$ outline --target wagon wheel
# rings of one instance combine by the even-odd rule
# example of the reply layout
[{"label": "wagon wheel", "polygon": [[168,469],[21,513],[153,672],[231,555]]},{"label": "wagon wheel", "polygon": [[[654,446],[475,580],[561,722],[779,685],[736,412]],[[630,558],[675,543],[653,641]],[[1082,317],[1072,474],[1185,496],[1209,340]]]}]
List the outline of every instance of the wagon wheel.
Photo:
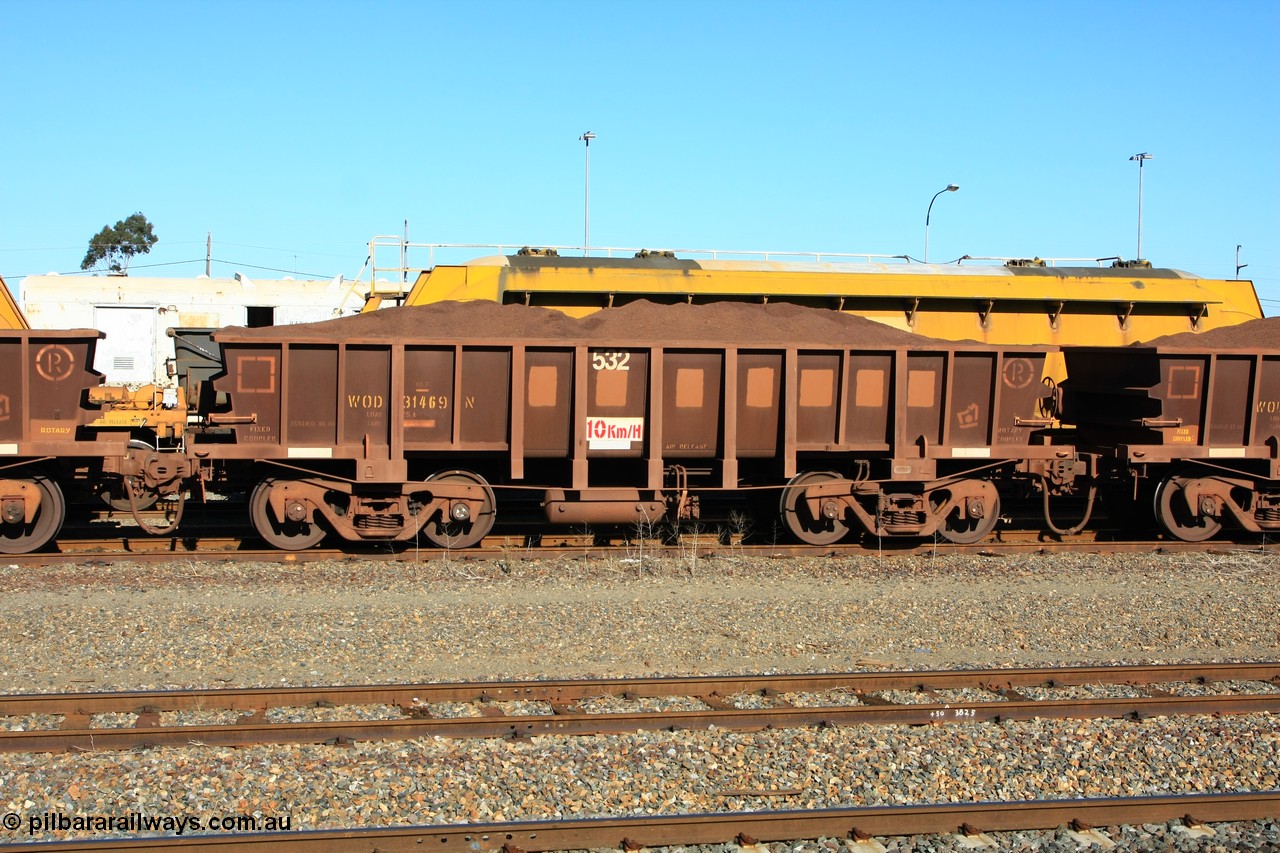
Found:
[{"label": "wagon wheel", "polygon": [[1196,480],[1183,470],[1170,475],[1162,481],[1155,494],[1155,513],[1161,527],[1172,536],[1182,541],[1193,542],[1205,541],[1218,533],[1222,527],[1222,522],[1213,517],[1196,513],[1189,507],[1183,493],[1185,488]]},{"label": "wagon wheel", "polygon": [[968,513],[962,513],[962,507],[957,506],[948,515],[939,530],[942,537],[950,542],[958,544],[973,544],[981,541],[994,530],[1000,516],[1000,504],[999,495],[993,486],[986,490],[989,494],[983,505],[983,516],[974,517]]},{"label": "wagon wheel", "polygon": [[262,481],[256,486],[251,496],[249,509],[252,522],[259,535],[270,545],[282,550],[295,551],[305,550],[319,543],[326,535],[326,529],[316,522],[284,520],[277,519],[269,501],[269,495],[277,480],[268,478]]},{"label": "wagon wheel", "polygon": [[468,518],[458,519],[451,517],[445,512],[438,513],[423,526],[424,533],[430,542],[440,548],[453,549],[472,547],[480,542],[492,529],[496,516],[496,500],[493,492],[482,476],[460,469],[434,473],[427,482],[441,483],[445,482],[479,486],[483,492],[481,507]]},{"label": "wagon wheel", "polygon": [[833,544],[846,536],[850,528],[841,516],[835,518],[813,517],[803,495],[805,487],[826,482],[846,479],[834,472],[805,472],[793,478],[782,492],[779,509],[784,524],[791,534],[804,543],[819,546]]},{"label": "wagon wheel", "polygon": [[20,519],[13,523],[0,523],[0,553],[19,554],[32,552],[47,544],[60,530],[66,515],[65,501],[61,490],[55,482],[43,476],[37,476],[27,481],[22,481],[39,490],[40,503],[35,516],[29,524]]}]

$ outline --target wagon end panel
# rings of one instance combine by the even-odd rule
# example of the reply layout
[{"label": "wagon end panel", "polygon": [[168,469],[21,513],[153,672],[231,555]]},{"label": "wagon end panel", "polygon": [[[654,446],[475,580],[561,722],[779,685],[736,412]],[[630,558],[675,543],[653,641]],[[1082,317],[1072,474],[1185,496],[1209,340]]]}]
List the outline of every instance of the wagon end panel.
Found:
[{"label": "wagon end panel", "polygon": [[88,423],[96,409],[87,403],[87,390],[102,384],[102,375],[93,369],[95,350],[100,334],[96,332],[79,334],[58,333],[34,336],[28,341],[28,393],[25,410],[29,421],[28,440],[39,443],[76,441],[80,427]]},{"label": "wagon end panel", "polygon": [[995,448],[1023,448],[1035,442],[1037,431],[1055,426],[1056,412],[1054,373],[1050,351],[1019,350],[1000,352],[998,361],[994,363],[992,409],[994,413],[994,422],[991,429],[992,443]]},{"label": "wagon end panel", "polygon": [[23,414],[26,410],[25,372],[21,367],[25,360],[25,341],[20,338],[7,336],[0,338],[0,446],[6,453],[17,453],[19,443],[25,439]]},{"label": "wagon end panel", "polygon": [[211,413],[212,423],[229,425],[235,445],[260,449],[274,455],[281,444],[282,360],[282,344],[249,344],[223,342],[222,347],[224,371],[213,380],[215,390],[227,400],[225,410]]},{"label": "wagon end panel", "polygon": [[1094,350],[1068,351],[1069,393],[1064,396],[1064,417],[1081,426],[1083,436],[1119,444],[1168,448],[1164,456],[1238,456],[1267,455],[1255,446],[1268,441],[1266,399],[1280,397],[1280,379],[1274,378],[1275,355],[1243,352],[1144,348],[1128,350]]},{"label": "wagon end panel", "polygon": [[1164,417],[1161,401],[1152,395],[1152,389],[1161,383],[1161,363],[1154,348],[1124,348],[1066,347],[1063,352],[1069,378],[1063,384],[1061,420],[1076,427],[1082,439],[1088,444],[1106,446],[1129,444],[1160,444],[1160,436],[1153,426],[1145,426]]},{"label": "wagon end panel", "polygon": [[[97,407],[87,403],[87,390],[102,384],[102,375],[92,369],[95,348],[101,333],[95,331],[49,332],[23,330],[0,336],[0,441],[8,452],[17,453],[19,444],[59,444],[76,441],[80,429],[95,416]],[[27,452],[43,453],[47,451],[28,445]]]},{"label": "wagon end panel", "polygon": [[1206,409],[1206,393],[1211,386],[1209,382],[1211,359],[1206,355],[1177,353],[1160,355],[1160,368],[1161,382],[1151,389],[1151,396],[1160,403],[1160,415],[1142,420],[1142,425],[1156,429],[1156,440],[1151,443],[1174,447],[1192,448],[1203,444],[1202,428]]}]

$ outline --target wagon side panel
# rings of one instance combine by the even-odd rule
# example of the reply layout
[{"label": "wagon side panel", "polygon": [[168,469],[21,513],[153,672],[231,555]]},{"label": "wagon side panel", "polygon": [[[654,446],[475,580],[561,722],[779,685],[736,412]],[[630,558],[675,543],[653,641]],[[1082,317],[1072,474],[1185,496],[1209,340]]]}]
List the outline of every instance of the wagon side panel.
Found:
[{"label": "wagon side panel", "polygon": [[[339,409],[342,413],[340,445],[359,448],[355,455],[385,457],[389,451],[391,426],[392,386],[392,345],[370,345],[366,346],[347,346],[342,351],[345,357],[342,367],[342,395],[339,401]],[[308,392],[307,387],[294,387],[295,396],[305,396]]]},{"label": "wagon side panel", "polygon": [[666,350],[663,359],[663,393],[662,454],[666,459],[687,458],[713,458],[721,454],[720,445],[723,391],[722,384],[725,355],[723,351]]},{"label": "wagon side panel", "polygon": [[743,351],[738,354],[737,443],[738,456],[742,458],[770,458],[779,454],[780,417],[780,395],[783,370],[783,356],[782,352]]}]

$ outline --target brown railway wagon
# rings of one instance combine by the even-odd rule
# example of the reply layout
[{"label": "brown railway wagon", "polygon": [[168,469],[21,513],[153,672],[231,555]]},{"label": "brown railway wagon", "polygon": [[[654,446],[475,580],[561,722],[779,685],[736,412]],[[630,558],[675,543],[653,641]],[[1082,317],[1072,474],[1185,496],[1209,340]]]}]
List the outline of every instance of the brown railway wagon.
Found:
[{"label": "brown railway wagon", "polygon": [[617,309],[608,320],[549,319],[497,328],[494,324],[543,310],[476,303],[474,309],[453,308],[445,325],[430,307],[400,309],[396,320],[355,318],[289,328],[218,331],[225,371],[212,384],[231,401],[208,420],[226,433],[194,445],[197,454],[223,463],[250,462],[258,472],[249,510],[263,538],[282,548],[309,548],[331,529],[348,539],[408,540],[421,533],[441,547],[466,547],[483,538],[506,500],[533,493],[551,523],[621,525],[694,520],[726,496],[765,493],[785,528],[803,541],[822,544],[842,538],[853,526],[887,536],[942,536],[972,542],[988,534],[1000,516],[996,476],[1015,470],[1051,490],[1067,488],[1076,475],[1073,449],[1054,445],[1047,437],[1053,418],[1043,408],[1046,347],[996,348],[920,339],[853,317],[788,306],[766,315],[760,306],[731,305]]},{"label": "brown railway wagon", "polygon": [[1227,522],[1254,533],[1280,532],[1280,338],[1275,320],[1262,320],[1253,328],[1266,336],[1250,341],[1247,324],[1236,334],[1238,345],[1217,346],[1218,341],[1177,336],[1153,346],[1120,348],[1064,348],[1069,380],[1064,386],[1063,417],[1077,425],[1081,444],[1096,449],[1107,462],[1103,473],[1113,484],[1110,500],[1132,505],[1128,513],[1151,514],[1175,538],[1198,542],[1214,536]]},{"label": "brown railway wagon", "polygon": [[97,441],[87,427],[98,411],[86,401],[88,390],[101,384],[103,376],[92,369],[96,345],[103,333],[93,330],[43,331],[25,330],[0,330],[0,553],[22,553],[42,547],[56,535],[65,520],[66,500],[59,483],[61,466],[76,458],[97,458],[112,452],[123,454],[123,445]]}]

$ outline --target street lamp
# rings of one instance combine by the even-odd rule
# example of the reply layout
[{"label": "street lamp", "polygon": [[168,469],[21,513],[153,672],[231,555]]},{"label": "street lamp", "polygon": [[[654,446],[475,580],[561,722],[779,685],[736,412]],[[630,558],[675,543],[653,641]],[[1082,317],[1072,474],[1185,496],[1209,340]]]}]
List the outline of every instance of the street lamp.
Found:
[{"label": "street lamp", "polygon": [[585,142],[585,199],[584,222],[584,258],[589,254],[589,247],[590,187],[589,150],[590,142],[596,138],[595,134],[589,131],[581,135],[578,140]]},{"label": "street lamp", "polygon": [[1153,159],[1153,155],[1146,153],[1139,153],[1129,158],[1130,161],[1137,161],[1139,165],[1138,221],[1137,240],[1137,255],[1136,260],[1142,260],[1142,217],[1143,195],[1143,165],[1146,160]]},{"label": "street lamp", "polygon": [[937,197],[946,192],[953,192],[958,190],[959,186],[955,184],[949,184],[943,189],[939,191],[932,198],[927,211],[926,220],[925,243],[924,262],[928,263],[929,245],[929,226],[932,206]]}]

